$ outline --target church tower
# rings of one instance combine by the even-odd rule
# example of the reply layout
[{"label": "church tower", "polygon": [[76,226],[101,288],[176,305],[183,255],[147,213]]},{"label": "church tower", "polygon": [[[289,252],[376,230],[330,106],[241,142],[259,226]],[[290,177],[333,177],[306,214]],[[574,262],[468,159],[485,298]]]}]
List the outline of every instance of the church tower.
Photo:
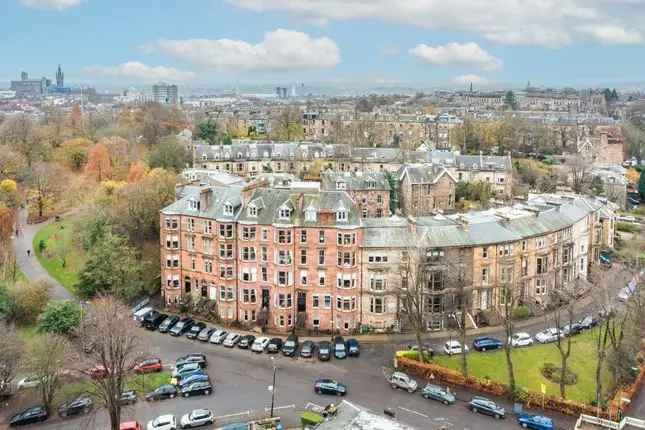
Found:
[{"label": "church tower", "polygon": [[60,64],[59,63],[56,75],[56,85],[59,89],[60,88],[64,87],[64,74],[62,71]]}]

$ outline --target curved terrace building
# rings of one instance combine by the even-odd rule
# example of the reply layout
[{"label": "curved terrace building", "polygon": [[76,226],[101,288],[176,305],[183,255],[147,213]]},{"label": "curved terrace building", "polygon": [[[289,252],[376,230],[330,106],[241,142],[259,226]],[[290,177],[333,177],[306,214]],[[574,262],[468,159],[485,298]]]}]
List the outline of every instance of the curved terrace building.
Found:
[{"label": "curved terrace building", "polygon": [[466,312],[470,324],[493,323],[503,310],[504,288],[510,288],[517,299],[528,306],[547,305],[553,292],[586,277],[603,247],[613,247],[614,217],[611,205],[597,199],[573,195],[536,195],[507,207],[453,215],[363,218],[360,205],[347,190],[332,189],[322,190],[310,183],[294,182],[287,186],[273,187],[261,180],[248,184],[184,186],[178,200],[161,211],[162,296],[167,305],[204,300],[213,303],[221,320],[286,332],[298,328],[312,331],[349,333],[360,329],[397,330],[406,328],[406,294],[416,285],[423,305],[424,319],[429,331],[449,327],[461,312]]}]

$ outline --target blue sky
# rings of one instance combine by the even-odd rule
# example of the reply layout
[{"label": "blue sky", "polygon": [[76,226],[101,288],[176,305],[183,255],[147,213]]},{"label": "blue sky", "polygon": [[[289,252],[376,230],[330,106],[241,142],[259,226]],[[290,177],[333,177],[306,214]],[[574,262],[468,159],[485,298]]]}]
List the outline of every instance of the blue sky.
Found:
[{"label": "blue sky", "polygon": [[400,83],[424,86],[465,87],[471,80],[478,86],[512,83],[520,86],[530,80],[533,84],[586,86],[641,81],[645,75],[644,32],[645,1],[639,0],[413,0],[2,0],[0,6],[0,53],[0,80],[16,79],[22,69],[34,76],[53,76],[56,66],[61,62],[69,81],[126,86],[164,80],[187,85],[250,83],[325,82]]}]

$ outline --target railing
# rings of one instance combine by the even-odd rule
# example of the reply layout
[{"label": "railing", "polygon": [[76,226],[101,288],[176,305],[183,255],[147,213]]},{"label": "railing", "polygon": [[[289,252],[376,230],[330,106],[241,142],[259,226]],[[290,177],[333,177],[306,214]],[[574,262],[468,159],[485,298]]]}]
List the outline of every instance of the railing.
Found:
[{"label": "railing", "polygon": [[613,421],[584,414],[581,414],[576,423],[575,430],[582,430],[584,424],[589,424],[603,428],[609,429],[622,430],[628,425],[637,428],[645,429],[645,420],[628,417],[623,418],[620,422]]}]

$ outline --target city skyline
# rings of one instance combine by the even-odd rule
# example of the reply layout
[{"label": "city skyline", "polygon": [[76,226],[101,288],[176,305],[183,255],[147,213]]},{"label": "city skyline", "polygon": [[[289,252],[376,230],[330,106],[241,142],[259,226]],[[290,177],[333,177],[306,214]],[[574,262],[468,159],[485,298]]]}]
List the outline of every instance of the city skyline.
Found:
[{"label": "city skyline", "polygon": [[471,82],[477,87],[520,86],[528,81],[544,86],[638,85],[645,70],[645,62],[638,57],[644,37],[637,18],[643,14],[638,2],[547,2],[518,6],[513,0],[483,8],[474,2],[461,0],[442,8],[434,0],[422,0],[387,6],[377,1],[368,8],[358,0],[341,3],[331,0],[293,2],[242,0],[184,2],[168,1],[162,9],[152,0],[135,2],[88,0],[12,0],[5,5],[5,16],[11,17],[0,31],[6,57],[15,59],[0,66],[0,81],[16,80],[23,69],[33,76],[52,76],[57,64],[62,63],[68,82],[91,83],[101,86],[147,85],[164,80],[184,87],[308,82],[329,85],[398,86],[467,88]]}]

